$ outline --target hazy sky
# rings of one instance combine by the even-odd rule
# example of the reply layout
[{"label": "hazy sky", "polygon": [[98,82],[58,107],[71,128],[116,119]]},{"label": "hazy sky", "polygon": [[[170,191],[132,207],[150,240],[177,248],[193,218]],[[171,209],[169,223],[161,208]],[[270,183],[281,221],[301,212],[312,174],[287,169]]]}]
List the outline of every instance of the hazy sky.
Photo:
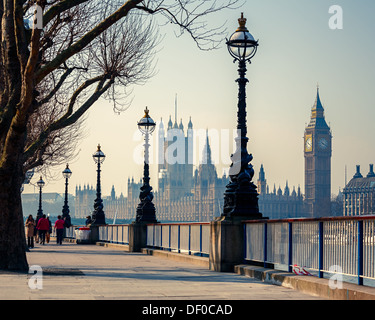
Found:
[{"label": "hazy sky", "polygon": [[[248,68],[247,77],[250,81],[247,87],[248,134],[249,140],[248,151],[254,155],[255,182],[258,178],[260,164],[264,165],[268,184],[284,187],[287,179],[290,187],[300,185],[304,193],[304,172],[303,137],[305,126],[309,121],[311,109],[316,97],[316,87],[318,82],[327,121],[330,125],[333,135],[332,180],[332,193],[336,194],[345,184],[345,164],[348,169],[348,180],[353,176],[356,164],[360,164],[363,175],[368,173],[370,163],[375,163],[374,133],[375,105],[375,61],[374,20],[375,4],[373,0],[350,1],[304,0],[249,0],[241,9],[221,12],[206,18],[209,25],[216,26],[226,21],[229,37],[239,25],[237,21],[242,10],[247,20],[247,26],[255,39],[259,39],[259,50]],[[102,193],[106,197],[114,184],[118,196],[122,192],[126,194],[128,177],[141,178],[143,167],[133,159],[135,154],[140,154],[142,145],[136,123],[143,115],[145,106],[149,107],[151,117],[159,124],[162,117],[165,126],[171,114],[174,120],[175,93],[178,95],[178,123],[182,117],[185,129],[191,115],[194,128],[203,130],[207,128],[220,133],[223,141],[226,132],[232,132],[236,125],[238,85],[234,82],[237,78],[237,66],[227,51],[225,43],[216,51],[200,51],[188,35],[176,38],[170,25],[159,30],[165,35],[156,58],[156,74],[145,86],[134,87],[131,107],[120,115],[114,114],[111,104],[101,100],[92,107],[85,123],[86,136],[79,144],[80,154],[70,165],[73,174],[70,180],[70,192],[74,193],[76,185],[96,185],[96,167],[91,157],[99,143],[107,157],[102,167]],[[332,16],[329,12],[330,5],[340,5],[343,10],[343,30],[333,30],[329,28],[329,21]],[[64,192],[64,182],[60,172],[64,169],[63,165],[57,169],[56,180],[46,180],[45,192]],[[230,152],[223,149],[228,158],[218,157],[218,172],[227,167]],[[151,168],[151,185],[157,190],[156,163]],[[32,185],[25,187],[25,193],[34,192]],[[40,177],[36,174],[33,179],[32,184]],[[154,136],[156,142],[157,130]],[[153,156],[156,162],[156,152]]]}]

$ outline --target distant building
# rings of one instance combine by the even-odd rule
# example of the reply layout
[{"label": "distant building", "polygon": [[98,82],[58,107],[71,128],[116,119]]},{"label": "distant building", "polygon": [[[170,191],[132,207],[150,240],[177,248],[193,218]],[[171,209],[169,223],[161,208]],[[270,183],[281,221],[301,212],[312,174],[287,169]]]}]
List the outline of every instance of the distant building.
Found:
[{"label": "distant building", "polygon": [[77,218],[85,218],[90,215],[92,214],[93,209],[94,201],[96,198],[96,190],[92,187],[94,186],[84,185],[83,189],[81,189],[81,186],[77,187],[76,185],[75,204],[75,213],[74,217]]},{"label": "distant building", "polygon": [[[154,193],[153,201],[156,208],[156,216],[159,221],[210,221],[221,215],[223,209],[224,193],[229,180],[227,176],[218,177],[216,168],[212,161],[210,143],[207,135],[202,161],[195,170],[193,165],[194,133],[191,117],[185,133],[182,121],[178,125],[176,116],[173,124],[170,116],[166,132],[163,122],[160,122],[158,134],[158,180],[150,183],[158,186],[158,191]],[[332,137],[331,131],[325,120],[323,107],[320,98],[318,89],[316,99],[311,111],[311,117],[309,125],[305,128],[304,141],[305,175],[305,195],[301,194],[300,186],[290,189],[287,181],[283,190],[274,186],[272,192],[267,184],[263,165],[261,166],[257,183],[259,196],[259,208],[263,216],[273,219],[301,217],[319,217],[331,215],[331,171]],[[107,218],[113,218],[134,220],[139,199],[139,194],[142,181],[136,182],[128,178],[128,195],[116,197],[114,186],[109,197],[103,199],[104,211]],[[84,217],[91,213],[95,197],[95,192],[92,188],[76,189],[76,217]],[[336,209],[340,207],[338,202]]]},{"label": "distant building", "polygon": [[325,120],[324,111],[320,98],[318,89],[315,103],[311,111],[311,117],[309,125],[306,127],[304,137],[305,176],[305,199],[307,207],[308,216],[315,218],[331,215],[331,167],[332,145],[332,136],[331,131]]},{"label": "distant building", "polygon": [[344,202],[344,216],[350,216],[371,215],[375,214],[375,175],[374,171],[373,164],[370,165],[369,173],[365,177],[361,174],[359,164],[356,168],[356,173],[343,190]]},{"label": "distant building", "polygon": [[[62,209],[64,202],[64,195],[57,193],[42,193],[42,205],[43,213],[47,215],[49,214],[53,217],[57,217],[58,215],[62,214]],[[21,193],[23,213],[24,216],[33,215],[35,219],[35,217],[39,206],[39,192],[34,193]],[[68,200],[70,215],[74,216],[75,211],[74,200],[74,196],[69,194],[68,196]]]},{"label": "distant building", "polygon": [[280,219],[302,217],[308,216],[306,211],[307,209],[299,185],[296,192],[295,186],[291,192],[287,181],[283,192],[280,186],[276,191],[276,185],[274,185],[272,193],[270,192],[265,177],[265,173],[263,165],[261,166],[257,183],[259,196],[259,209],[263,216],[272,219]]},{"label": "distant building", "polygon": [[[209,138],[207,133],[201,162],[197,168],[193,170],[192,160],[187,157],[192,154],[187,151],[192,149],[193,135],[193,125],[190,118],[186,137],[182,121],[179,126],[170,119],[168,123],[168,130],[178,130],[172,134],[179,140],[182,145],[178,145],[178,141],[171,136],[165,135],[163,122],[161,121],[159,129],[159,154],[168,155],[168,151],[172,154],[172,158],[179,159],[176,150],[185,150],[181,163],[167,159],[160,157],[158,181],[158,191],[154,193],[154,204],[156,208],[156,216],[159,221],[210,221],[221,215],[223,209],[224,193],[230,178],[225,175],[219,178],[212,160],[212,155]],[[263,164],[260,169],[258,182],[259,202],[260,210],[265,217],[276,219],[307,216],[306,207],[300,187],[290,189],[287,181],[284,190],[274,188],[270,193],[265,176]],[[136,208],[139,202],[139,194],[142,180],[135,182],[133,178],[128,180],[128,191],[126,196],[116,197],[114,186],[109,197],[103,198],[104,211],[107,219],[112,219],[116,216],[119,219],[134,220],[136,215]],[[91,213],[95,197],[95,190],[91,187],[76,188],[76,218],[82,218]]]},{"label": "distant building", "polygon": [[[215,165],[213,164],[208,134],[206,138],[202,160],[198,167],[194,171],[193,164],[193,125],[190,118],[187,132],[185,137],[183,124],[172,123],[171,118],[168,123],[168,131],[166,136],[162,120],[159,129],[159,152],[158,181],[153,183],[158,184],[158,191],[154,193],[153,202],[156,208],[156,216],[159,221],[211,221],[216,217],[220,216],[223,207],[225,186],[230,182],[227,176],[218,177]],[[107,218],[112,220],[115,216],[119,219],[134,220],[136,215],[136,208],[139,202],[139,194],[142,181],[135,182],[133,178],[128,180],[128,192],[126,198],[122,195],[117,198],[113,186],[110,197],[103,198],[104,211]],[[85,186],[76,188],[76,218],[82,218],[92,213],[96,190]],[[177,153],[182,150],[183,157]]]},{"label": "distant building", "polygon": [[171,201],[176,201],[185,196],[190,196],[193,185],[193,145],[194,141],[193,136],[193,125],[191,119],[188,124],[187,135],[184,134],[184,127],[181,119],[180,125],[178,125],[176,118],[173,126],[170,116],[167,129],[167,135],[165,135],[164,126],[162,120],[160,123],[158,135],[158,147],[159,145],[158,156],[159,159],[158,164],[158,190],[163,193],[163,196]]}]

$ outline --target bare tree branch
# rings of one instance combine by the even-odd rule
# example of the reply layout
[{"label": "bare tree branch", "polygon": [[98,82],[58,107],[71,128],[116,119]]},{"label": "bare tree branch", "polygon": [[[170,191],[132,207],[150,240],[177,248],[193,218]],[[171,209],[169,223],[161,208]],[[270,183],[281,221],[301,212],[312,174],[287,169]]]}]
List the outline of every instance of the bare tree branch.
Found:
[{"label": "bare tree branch", "polygon": [[134,0],[132,1],[128,0],[123,6],[107,18],[100,23],[83,37],[78,41],[67,49],[62,52],[57,56],[49,63],[41,68],[36,74],[36,79],[37,83],[41,81],[46,75],[54,70],[72,56],[80,51],[85,47],[98,36],[112,25],[128,14],[131,9],[135,8],[136,5],[142,1],[140,0]]}]

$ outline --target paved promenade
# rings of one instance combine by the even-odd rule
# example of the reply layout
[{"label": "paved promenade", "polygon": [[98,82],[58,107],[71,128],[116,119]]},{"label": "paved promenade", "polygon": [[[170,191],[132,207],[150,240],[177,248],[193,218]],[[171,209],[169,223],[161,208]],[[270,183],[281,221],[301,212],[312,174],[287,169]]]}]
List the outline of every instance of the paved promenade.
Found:
[{"label": "paved promenade", "polygon": [[122,250],[91,245],[80,245],[65,243],[61,246],[51,243],[44,246],[38,245],[27,254],[29,265],[37,265],[42,267],[43,272],[42,283],[42,289],[30,289],[28,284],[32,275],[0,272],[0,299],[20,299],[24,300],[35,299],[80,299],[101,300],[108,299],[145,300],[220,300],[224,299],[237,300],[280,300],[319,299],[319,298],[286,288],[263,283],[257,280],[244,276],[232,273],[218,273],[199,266],[160,258],[139,253],[129,253]]}]

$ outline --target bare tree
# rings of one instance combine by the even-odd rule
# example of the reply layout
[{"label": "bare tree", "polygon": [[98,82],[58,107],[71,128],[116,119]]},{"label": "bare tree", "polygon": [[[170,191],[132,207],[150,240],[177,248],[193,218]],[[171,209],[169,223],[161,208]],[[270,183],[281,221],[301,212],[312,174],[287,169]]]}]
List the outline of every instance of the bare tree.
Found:
[{"label": "bare tree", "polygon": [[[159,39],[156,24],[172,23],[178,26],[178,35],[188,32],[199,48],[209,50],[217,46],[222,37],[223,27],[208,27],[204,19],[207,15],[226,8],[234,8],[239,0],[168,0],[103,0],[2,0],[0,4],[1,25],[0,60],[0,269],[28,270],[25,249],[25,240],[20,190],[26,170],[43,165],[50,166],[65,161],[67,155],[74,155],[76,137],[80,134],[85,113],[101,96],[114,102],[114,109],[124,109],[119,99],[126,97],[129,86],[142,83],[154,74],[152,59]],[[33,15],[35,8],[43,13],[43,28],[38,28],[39,20],[33,26],[28,17],[34,19],[39,16]]]}]

